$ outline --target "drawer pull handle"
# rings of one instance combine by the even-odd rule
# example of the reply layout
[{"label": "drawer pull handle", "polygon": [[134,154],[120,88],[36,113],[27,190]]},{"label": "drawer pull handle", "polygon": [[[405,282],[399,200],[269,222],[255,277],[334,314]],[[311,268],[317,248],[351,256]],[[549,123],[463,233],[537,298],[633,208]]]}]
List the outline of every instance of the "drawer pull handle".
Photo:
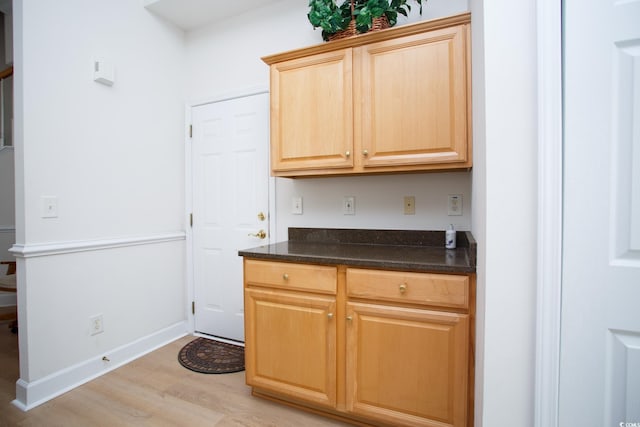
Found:
[{"label": "drawer pull handle", "polygon": [[282,277],[283,277],[283,280],[287,281],[289,279],[289,275],[286,273],[284,273]]},{"label": "drawer pull handle", "polygon": [[329,320],[333,319],[334,315],[333,313],[328,313],[327,316]]},{"label": "drawer pull handle", "polygon": [[400,285],[399,288],[400,293],[404,294],[407,290],[407,285],[408,284],[404,283]]}]

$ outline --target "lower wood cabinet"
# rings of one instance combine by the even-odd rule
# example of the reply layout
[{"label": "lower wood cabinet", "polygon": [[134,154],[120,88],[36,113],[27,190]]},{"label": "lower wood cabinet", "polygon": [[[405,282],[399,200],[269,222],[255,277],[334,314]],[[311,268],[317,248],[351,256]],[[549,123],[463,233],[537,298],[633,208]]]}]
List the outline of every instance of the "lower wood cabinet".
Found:
[{"label": "lower wood cabinet", "polygon": [[391,307],[372,304],[347,303],[347,338],[346,357],[347,411],[386,422],[392,425],[430,426],[466,426],[468,363],[468,315],[398,307]]},{"label": "lower wood cabinet", "polygon": [[260,387],[289,395],[296,398],[331,407],[336,406],[336,330],[334,318],[335,304],[335,297],[330,297],[280,291],[267,291],[248,288],[245,292],[245,338],[249,351],[245,352],[246,378],[249,385]]},{"label": "lower wood cabinet", "polygon": [[245,259],[245,336],[246,380],[256,394],[365,425],[387,426],[472,427],[473,343],[475,279],[474,275],[454,275],[393,271]]}]

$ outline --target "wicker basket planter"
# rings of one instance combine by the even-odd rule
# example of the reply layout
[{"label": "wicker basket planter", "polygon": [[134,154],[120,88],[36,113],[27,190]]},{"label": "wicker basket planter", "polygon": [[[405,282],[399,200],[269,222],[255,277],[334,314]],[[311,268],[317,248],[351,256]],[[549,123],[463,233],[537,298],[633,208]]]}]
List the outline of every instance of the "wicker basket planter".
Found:
[{"label": "wicker basket planter", "polygon": [[420,6],[420,14],[422,14],[422,5],[428,0],[309,0],[309,12],[307,16],[314,29],[321,28],[323,41],[331,41],[356,36],[360,34],[392,27],[396,24],[399,15],[408,16],[411,9],[410,3],[415,2]]},{"label": "wicker basket planter", "polygon": [[[359,34],[356,28],[356,21],[352,18],[347,28],[332,34],[328,35],[328,41],[337,40],[350,37],[355,36]],[[389,20],[384,15],[373,19],[372,27],[369,32],[390,28]]]}]

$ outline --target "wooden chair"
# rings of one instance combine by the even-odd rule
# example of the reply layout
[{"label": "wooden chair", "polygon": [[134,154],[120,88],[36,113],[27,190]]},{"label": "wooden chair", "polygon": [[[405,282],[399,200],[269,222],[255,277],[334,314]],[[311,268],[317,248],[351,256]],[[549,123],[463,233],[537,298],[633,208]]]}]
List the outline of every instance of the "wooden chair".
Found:
[{"label": "wooden chair", "polygon": [[[0,277],[0,291],[16,293],[17,289],[16,276],[16,261],[0,261],[0,264],[8,265],[6,275]],[[12,306],[6,310],[0,311],[0,320],[11,320],[10,327],[13,333],[17,333],[18,328],[17,319],[17,306]]]}]

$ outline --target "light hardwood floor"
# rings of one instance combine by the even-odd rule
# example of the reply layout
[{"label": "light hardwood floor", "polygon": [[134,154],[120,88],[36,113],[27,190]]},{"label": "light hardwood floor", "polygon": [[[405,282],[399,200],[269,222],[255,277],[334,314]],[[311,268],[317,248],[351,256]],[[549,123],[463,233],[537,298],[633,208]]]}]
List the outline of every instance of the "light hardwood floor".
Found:
[{"label": "light hardwood floor", "polygon": [[15,398],[15,383],[19,377],[17,336],[10,333],[6,322],[0,322],[0,426],[48,426],[81,427],[108,426],[274,426],[280,427],[347,426],[345,424],[251,396],[250,389],[244,382],[244,372],[219,375],[200,374],[187,370],[178,363],[177,355],[182,346],[194,337],[185,337],[41,405],[27,412],[22,412],[10,403]]}]

